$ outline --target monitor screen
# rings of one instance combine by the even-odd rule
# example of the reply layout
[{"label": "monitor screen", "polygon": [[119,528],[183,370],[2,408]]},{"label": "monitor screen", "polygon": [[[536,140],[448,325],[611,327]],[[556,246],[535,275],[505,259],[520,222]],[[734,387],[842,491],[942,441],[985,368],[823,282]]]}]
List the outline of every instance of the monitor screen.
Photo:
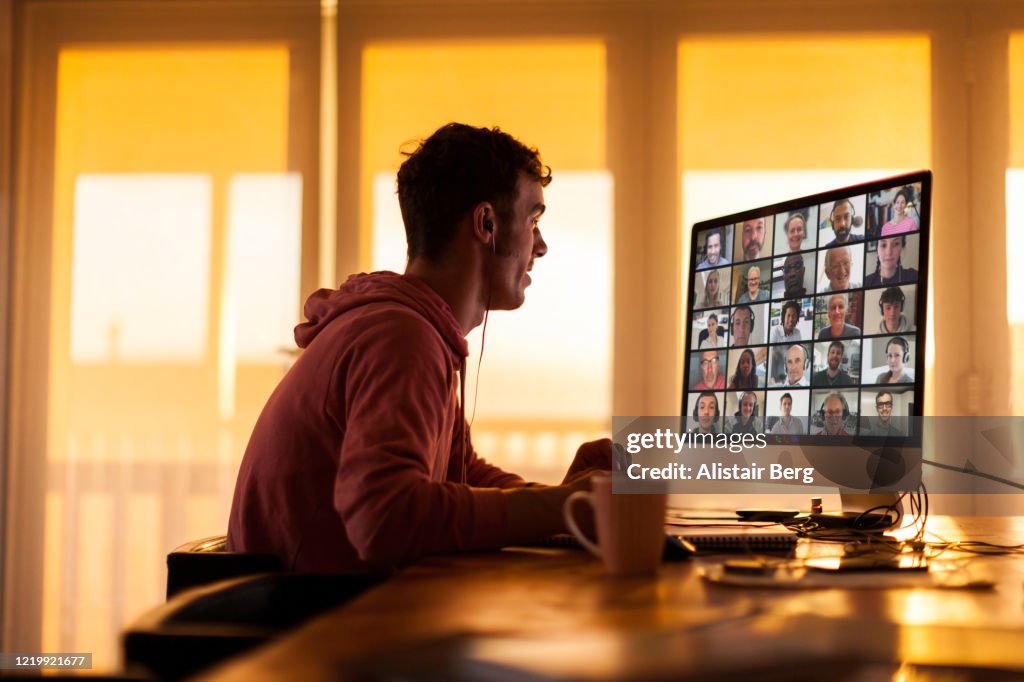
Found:
[{"label": "monitor screen", "polygon": [[690,430],[723,433],[764,433],[769,444],[820,445],[838,444],[920,446],[919,419],[923,405],[931,173],[924,171],[782,202],[695,224],[692,234],[683,369],[682,413]]}]

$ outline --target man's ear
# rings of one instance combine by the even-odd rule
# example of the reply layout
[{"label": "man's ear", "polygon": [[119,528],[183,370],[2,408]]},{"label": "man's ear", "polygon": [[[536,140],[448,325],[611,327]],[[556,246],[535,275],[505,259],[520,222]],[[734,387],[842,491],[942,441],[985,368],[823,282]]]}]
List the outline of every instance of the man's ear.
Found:
[{"label": "man's ear", "polygon": [[493,246],[494,242],[495,220],[495,214],[493,206],[490,202],[482,202],[473,209],[472,216],[472,228],[473,236],[486,245]]}]

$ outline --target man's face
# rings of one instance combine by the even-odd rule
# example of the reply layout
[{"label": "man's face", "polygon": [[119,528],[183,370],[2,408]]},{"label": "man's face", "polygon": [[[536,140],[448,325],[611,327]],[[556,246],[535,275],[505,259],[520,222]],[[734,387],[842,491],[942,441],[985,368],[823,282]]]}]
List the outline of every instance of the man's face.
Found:
[{"label": "man's face", "polygon": [[786,364],[787,376],[791,384],[794,384],[803,378],[805,361],[805,355],[801,348],[797,346],[793,346],[788,349],[786,355]]},{"label": "man's face", "polygon": [[751,298],[756,298],[760,282],[760,272],[758,267],[751,267],[747,273],[747,280],[748,292]]},{"label": "man's face", "polygon": [[842,295],[835,295],[829,298],[828,309],[828,317],[833,333],[838,334],[845,324],[846,314],[846,298]]},{"label": "man's face", "polygon": [[789,307],[783,311],[783,318],[782,323],[784,332],[788,335],[792,333],[798,321],[798,315],[796,309]]},{"label": "man's face", "polygon": [[785,259],[783,267],[783,278],[786,294],[798,293],[803,286],[805,270],[803,259],[800,255],[790,255]]},{"label": "man's face", "polygon": [[842,402],[837,396],[832,396],[824,402],[824,424],[826,433],[833,435],[838,434],[842,428],[843,424],[843,411]]},{"label": "man's face", "polygon": [[849,238],[852,227],[853,217],[853,212],[850,203],[843,201],[834,208],[832,215],[832,227],[837,240],[841,243],[845,243]]},{"label": "man's face", "polygon": [[765,234],[765,222],[764,217],[743,222],[741,242],[745,259],[749,260],[759,257],[762,248],[764,244]]},{"label": "man's face", "polygon": [[716,265],[718,264],[721,252],[721,236],[717,232],[707,237],[706,246],[707,261],[712,265]]},{"label": "man's face", "polygon": [[841,347],[833,345],[828,349],[828,368],[833,374],[839,370],[843,357],[843,351]]},{"label": "man's face", "polygon": [[876,408],[879,420],[884,424],[889,422],[892,416],[893,402],[892,394],[886,393],[879,393],[876,398]]},{"label": "man's face", "polygon": [[750,335],[752,331],[752,323],[750,313],[745,309],[738,309],[733,313],[732,320],[732,327],[731,331],[733,338],[734,346],[743,346],[748,344]]},{"label": "man's face", "polygon": [[788,397],[781,398],[781,407],[783,416],[789,417],[791,415],[792,403],[792,399]]},{"label": "man's face", "polygon": [[787,239],[790,251],[799,251],[805,236],[806,229],[803,218],[796,217],[791,219],[787,226]]},{"label": "man's face", "polygon": [[746,417],[751,417],[753,414],[756,401],[752,394],[746,394],[741,398],[740,407],[741,416]]},{"label": "man's face", "polygon": [[707,386],[713,386],[718,378],[719,361],[717,352],[711,351],[706,351],[702,354],[700,363],[704,381]]},{"label": "man's face", "polygon": [[491,309],[508,310],[519,308],[525,300],[525,289],[532,281],[528,272],[532,269],[534,260],[547,254],[547,246],[538,227],[538,222],[545,209],[542,184],[520,173],[517,188],[517,198],[513,206],[512,218],[508,224],[498,219],[494,228],[495,252],[494,266],[491,276]]},{"label": "man's face", "polygon": [[887,301],[882,303],[882,314],[885,326],[888,330],[894,332],[898,329],[900,322],[900,318],[902,314],[902,305],[898,302],[893,302]]},{"label": "man's face", "polygon": [[714,422],[715,414],[717,410],[717,399],[713,396],[701,396],[698,401],[697,409],[698,417],[698,422],[702,430],[708,430]]},{"label": "man's face", "polygon": [[900,260],[902,249],[902,242],[901,237],[892,237],[879,240],[877,250],[881,270],[883,275],[890,277],[895,272]]},{"label": "man's face", "polygon": [[904,366],[903,360],[904,352],[903,348],[900,344],[890,342],[886,349],[887,364],[890,371],[896,374],[902,371]]},{"label": "man's face", "polygon": [[845,247],[841,247],[828,252],[826,259],[826,274],[830,281],[831,289],[837,291],[849,289],[849,281],[852,265],[852,261],[849,248]]}]

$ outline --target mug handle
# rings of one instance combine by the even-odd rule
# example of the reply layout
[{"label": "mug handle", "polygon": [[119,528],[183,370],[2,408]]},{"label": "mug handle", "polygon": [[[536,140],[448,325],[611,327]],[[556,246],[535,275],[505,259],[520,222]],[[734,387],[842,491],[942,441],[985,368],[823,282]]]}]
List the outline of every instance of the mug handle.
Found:
[{"label": "mug handle", "polygon": [[592,508],[594,507],[593,496],[592,492],[582,491],[576,491],[569,496],[565,501],[563,507],[563,514],[566,525],[572,534],[581,545],[596,557],[601,558],[601,552],[599,546],[587,538],[578,527],[572,514],[572,508],[575,502],[582,500],[587,502]]}]

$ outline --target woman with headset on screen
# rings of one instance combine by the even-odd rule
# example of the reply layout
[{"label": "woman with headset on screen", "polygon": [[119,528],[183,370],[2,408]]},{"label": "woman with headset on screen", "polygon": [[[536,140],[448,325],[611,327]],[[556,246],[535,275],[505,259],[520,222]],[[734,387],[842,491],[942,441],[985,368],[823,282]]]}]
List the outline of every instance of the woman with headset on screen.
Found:
[{"label": "woman with headset on screen", "polygon": [[757,416],[757,399],[754,393],[747,391],[741,395],[739,409],[736,413],[729,426],[729,433],[750,434],[756,434],[764,432],[762,420]]},{"label": "woman with headset on screen", "polygon": [[909,343],[904,337],[896,336],[889,340],[886,346],[886,358],[889,369],[878,375],[876,382],[881,384],[914,383],[915,379],[912,372],[904,366],[910,361]]}]

